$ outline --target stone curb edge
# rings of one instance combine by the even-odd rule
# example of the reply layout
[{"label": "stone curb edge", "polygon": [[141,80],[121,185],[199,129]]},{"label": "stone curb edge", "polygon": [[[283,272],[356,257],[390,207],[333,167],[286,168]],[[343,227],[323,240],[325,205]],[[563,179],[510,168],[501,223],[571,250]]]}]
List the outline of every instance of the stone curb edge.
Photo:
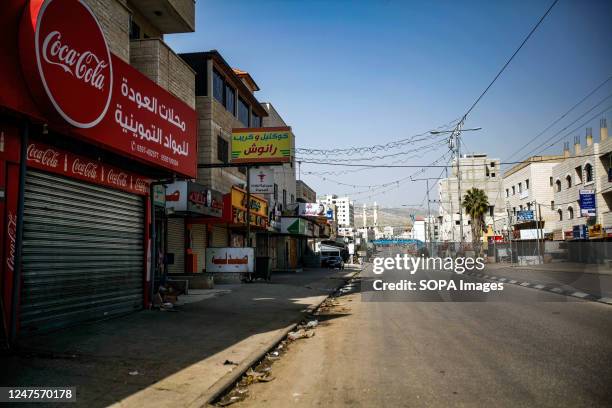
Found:
[{"label": "stone curb edge", "polygon": [[471,276],[484,279],[493,280],[503,283],[511,284],[533,289],[546,291],[562,295],[569,296],[585,300],[593,301],[610,305],[612,305],[612,298],[606,297],[600,297],[590,294],[573,290],[567,290],[560,287],[549,285],[551,284],[538,284],[520,280],[512,279],[504,277],[500,277],[474,272],[467,272],[463,275]]},{"label": "stone curb edge", "polygon": [[[209,406],[230,387],[238,381],[248,370],[251,367],[264,358],[266,354],[274,348],[292,331],[297,327],[298,323],[294,323],[280,330],[274,339],[258,350],[254,351],[249,357],[242,362],[233,370],[226,374],[218,380],[202,394],[189,404],[189,407],[204,407]],[[349,280],[355,277],[361,270],[353,272],[350,276],[343,279],[341,283],[318,303],[307,307],[303,312],[308,313],[312,313],[322,305],[328,298],[334,294]]]}]

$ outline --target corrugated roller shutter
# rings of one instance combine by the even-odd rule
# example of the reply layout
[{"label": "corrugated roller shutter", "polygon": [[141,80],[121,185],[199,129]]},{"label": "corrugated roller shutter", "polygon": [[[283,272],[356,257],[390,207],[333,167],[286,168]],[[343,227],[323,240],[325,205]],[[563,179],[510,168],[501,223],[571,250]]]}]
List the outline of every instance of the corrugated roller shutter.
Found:
[{"label": "corrugated roller shutter", "polygon": [[197,272],[202,272],[205,266],[205,259],[206,237],[206,225],[202,224],[193,224],[191,229],[192,241],[192,249],[193,253],[197,256]]},{"label": "corrugated roller shutter", "polygon": [[48,330],[128,312],[142,307],[144,264],[144,208],[143,197],[29,169],[26,178],[23,248],[23,281],[20,312],[20,321],[22,333],[34,330]]},{"label": "corrugated roller shutter", "polygon": [[168,218],[167,231],[168,235],[167,242],[167,252],[174,255],[174,263],[168,265],[168,273],[179,274],[183,274],[185,271],[184,263],[185,243],[185,237],[184,218]]},{"label": "corrugated roller shutter", "polygon": [[227,228],[218,225],[214,225],[212,231],[212,242],[210,246],[219,248],[222,247],[227,247],[228,245],[227,240],[228,242],[228,232]]}]

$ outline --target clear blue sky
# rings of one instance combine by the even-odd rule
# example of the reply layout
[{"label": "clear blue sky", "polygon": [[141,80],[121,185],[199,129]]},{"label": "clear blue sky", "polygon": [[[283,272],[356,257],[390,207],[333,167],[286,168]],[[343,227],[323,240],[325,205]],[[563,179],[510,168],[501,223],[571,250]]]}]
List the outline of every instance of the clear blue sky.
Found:
[{"label": "clear blue sky", "polygon": [[[196,33],[166,36],[166,40],[176,52],[190,52],[217,49],[232,66],[248,71],[259,85],[258,100],[271,102],[293,128],[298,147],[328,148],[371,145],[399,139],[434,128],[461,116],[489,82],[552,2],[548,0],[407,2],[403,1],[200,1],[196,3]],[[503,160],[546,127],[612,73],[612,2],[608,0],[561,0],[501,77],[469,117],[466,127],[483,127],[481,132],[464,134],[467,150],[487,153]],[[381,184],[410,174],[415,169],[379,169],[339,175],[318,176],[303,174],[312,171],[338,171],[342,168],[302,164],[302,178],[320,194],[362,192],[365,188],[341,186],[322,177],[349,184]],[[408,183],[369,198],[367,193],[354,196],[358,203],[376,201],[388,207],[421,202],[425,192],[424,183]],[[612,92],[612,81],[541,138],[545,140]],[[442,155],[445,149],[411,160],[408,164],[427,164]],[[600,117],[590,122],[597,140]],[[546,152],[560,153],[564,139]],[[431,169],[422,176],[437,177],[441,170]],[[612,104],[611,98],[586,118]],[[584,128],[575,133],[584,139]],[[605,115],[612,123],[612,109]]]}]

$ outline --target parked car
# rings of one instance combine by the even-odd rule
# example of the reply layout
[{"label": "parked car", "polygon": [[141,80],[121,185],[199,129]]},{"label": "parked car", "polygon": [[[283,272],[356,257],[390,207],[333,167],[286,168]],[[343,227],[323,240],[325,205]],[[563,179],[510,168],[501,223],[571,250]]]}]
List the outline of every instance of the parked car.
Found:
[{"label": "parked car", "polygon": [[333,269],[337,268],[341,270],[345,269],[344,268],[344,262],[341,256],[329,256],[322,262],[323,266],[327,266],[328,268]]}]

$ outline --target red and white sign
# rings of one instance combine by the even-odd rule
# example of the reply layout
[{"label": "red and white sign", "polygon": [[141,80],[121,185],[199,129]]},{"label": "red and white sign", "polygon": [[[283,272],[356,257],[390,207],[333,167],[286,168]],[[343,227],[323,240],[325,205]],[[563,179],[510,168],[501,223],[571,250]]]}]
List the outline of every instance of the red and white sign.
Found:
[{"label": "red and white sign", "polygon": [[260,194],[273,194],[275,181],[274,172],[273,168],[269,167],[258,167],[250,170],[250,192]]},{"label": "red and white sign", "polygon": [[28,145],[27,152],[27,166],[39,169],[97,184],[141,195],[145,195],[149,194],[149,180],[145,177],[110,166],[94,160],[75,155],[41,143],[33,142]]},{"label": "red and white sign", "polygon": [[[78,128],[89,128],[98,124],[105,116],[110,105],[113,86],[113,77],[111,55],[103,33],[93,13],[82,0],[31,0],[24,16],[21,32],[22,40],[27,42],[30,47],[21,50],[22,64],[29,73],[36,70],[41,81],[29,81],[28,83],[36,96],[41,97],[40,84],[48,98],[40,98],[44,101],[48,100],[56,112],[69,124]],[[36,67],[31,67],[34,62]]]},{"label": "red and white sign", "polygon": [[[8,107],[49,122],[54,128],[105,147],[116,152],[188,177],[196,177],[197,163],[196,129],[197,117],[195,110],[163,89],[125,62],[111,53],[102,31],[93,13],[82,0],[30,0],[24,11],[19,31],[19,54],[23,75],[36,105],[41,112],[37,112],[31,100],[24,100],[18,89],[8,89],[8,93],[23,100],[12,101]],[[10,87],[15,78],[3,78],[4,69],[0,69],[0,81]],[[4,29],[0,27],[0,35],[4,35]],[[9,59],[2,64],[12,63]]]}]

